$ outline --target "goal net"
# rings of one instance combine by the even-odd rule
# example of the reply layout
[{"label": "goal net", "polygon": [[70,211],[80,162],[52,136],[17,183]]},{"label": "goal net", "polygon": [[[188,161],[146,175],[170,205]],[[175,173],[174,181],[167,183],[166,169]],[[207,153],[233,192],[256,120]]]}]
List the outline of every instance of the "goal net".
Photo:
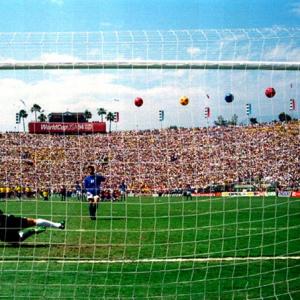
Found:
[{"label": "goal net", "polygon": [[[300,223],[299,106],[300,28],[271,27],[261,29],[47,33],[0,33],[0,102],[0,211],[0,298],[19,299],[187,299],[295,299],[300,298]],[[12,224],[9,216],[28,218],[24,229]],[[95,167],[95,175],[88,166]]]}]

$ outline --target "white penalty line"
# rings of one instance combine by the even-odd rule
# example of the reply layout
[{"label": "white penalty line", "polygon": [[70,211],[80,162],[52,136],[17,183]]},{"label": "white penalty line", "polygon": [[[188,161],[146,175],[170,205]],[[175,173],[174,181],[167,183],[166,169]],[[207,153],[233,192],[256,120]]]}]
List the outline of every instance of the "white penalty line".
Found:
[{"label": "white penalty line", "polygon": [[[180,231],[200,230],[221,231],[226,231],[230,230],[235,231],[255,231],[272,230],[276,231],[285,230],[296,229],[300,228],[300,225],[293,226],[287,227],[257,227],[241,228],[237,228],[233,226],[228,225],[224,225],[224,227],[218,226],[221,228],[210,227],[188,228],[178,228],[174,229],[168,228],[164,230],[160,230],[156,232]],[[106,230],[97,229],[99,230],[91,229],[68,229],[68,232],[96,232],[96,233],[100,231],[101,233],[106,232],[119,232],[123,233],[126,232],[133,233],[131,232],[140,233],[145,233],[149,232],[151,233],[154,231],[148,230],[141,230],[143,231],[135,230],[128,230],[126,229],[122,230],[118,229]]]},{"label": "white penalty line", "polygon": [[117,264],[122,264],[157,263],[190,263],[201,262],[205,263],[212,262],[236,262],[240,261],[244,262],[253,261],[260,261],[289,260],[300,260],[300,256],[259,256],[255,257],[222,257],[189,258],[177,258],[155,259],[127,259],[105,260],[99,260],[77,259],[53,259],[45,260],[47,259],[35,260],[28,260],[24,259],[14,260],[0,260],[0,264],[3,263],[18,263],[22,262],[33,263],[48,263],[52,262],[64,264]]}]

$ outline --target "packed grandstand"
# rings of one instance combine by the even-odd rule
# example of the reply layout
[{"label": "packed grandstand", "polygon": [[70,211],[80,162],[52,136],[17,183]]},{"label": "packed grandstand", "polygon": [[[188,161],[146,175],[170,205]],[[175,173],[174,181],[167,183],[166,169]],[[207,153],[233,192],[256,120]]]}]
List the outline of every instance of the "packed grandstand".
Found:
[{"label": "packed grandstand", "polygon": [[85,167],[90,164],[94,164],[98,172],[108,177],[103,189],[116,190],[123,179],[127,183],[129,192],[138,194],[142,193],[149,194],[157,193],[164,194],[180,192],[190,185],[194,192],[225,191],[233,191],[239,186],[249,188],[253,191],[264,191],[268,189],[299,190],[300,174],[300,155],[299,122],[275,123],[238,126],[195,128],[171,128],[159,130],[129,131],[121,131],[108,134],[82,135],[47,135],[23,133],[1,133],[0,138],[0,151],[1,155],[0,174],[0,191],[3,198],[18,192],[29,195],[36,195],[40,192],[47,190],[52,193],[59,192],[63,185],[71,194],[74,190],[76,181],[81,183],[86,173]]}]

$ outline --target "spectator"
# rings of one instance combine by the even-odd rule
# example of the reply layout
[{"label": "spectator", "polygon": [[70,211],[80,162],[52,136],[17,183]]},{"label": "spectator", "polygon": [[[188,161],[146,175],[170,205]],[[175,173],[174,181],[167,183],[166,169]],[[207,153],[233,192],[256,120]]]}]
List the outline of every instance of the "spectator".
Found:
[{"label": "spectator", "polygon": [[[59,191],[62,184],[69,187],[74,185],[77,179],[82,177],[82,167],[93,161],[98,170],[107,167],[108,173],[103,188],[114,190],[119,188],[121,178],[128,183],[127,191],[146,194],[161,191],[168,193],[185,189],[187,181],[193,187],[203,190],[209,189],[210,186],[223,186],[228,189],[237,183],[253,183],[257,189],[265,189],[265,185],[273,185],[276,181],[282,189],[299,189],[300,177],[299,159],[300,155],[299,122],[291,122],[287,124],[259,124],[247,126],[237,126],[183,129],[173,129],[115,132],[108,135],[66,136],[33,135],[25,133],[3,133],[0,137],[0,197],[11,197],[13,192],[11,187],[20,186],[20,182],[24,183],[22,191],[27,187],[34,191],[50,185],[51,189]],[[24,154],[32,160],[32,165],[27,163]]]}]

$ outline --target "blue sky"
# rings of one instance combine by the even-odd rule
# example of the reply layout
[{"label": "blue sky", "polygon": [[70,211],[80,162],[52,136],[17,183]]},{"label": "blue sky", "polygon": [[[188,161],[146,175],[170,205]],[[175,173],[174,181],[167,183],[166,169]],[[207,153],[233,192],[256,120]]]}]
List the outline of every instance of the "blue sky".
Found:
[{"label": "blue sky", "polygon": [[[295,32],[287,29],[300,25],[300,1],[264,0],[247,1],[237,0],[177,0],[112,0],[106,1],[84,0],[0,0],[0,42],[1,46],[0,61],[31,60],[47,61],[110,60],[180,59],[300,61],[300,28],[292,39],[287,35]],[[6,105],[6,110],[0,110],[0,130],[13,130],[15,126],[15,113],[24,106],[19,99],[25,100],[27,111],[35,103],[40,104],[46,113],[66,111],[81,111],[88,109],[92,112],[96,121],[96,108],[103,107],[109,111],[120,111],[119,129],[148,128],[159,128],[158,113],[160,109],[165,110],[165,126],[175,125],[192,127],[207,125],[204,115],[205,106],[211,108],[210,125],[220,114],[229,119],[234,114],[238,114],[240,121],[247,121],[245,105],[251,102],[253,114],[260,121],[276,119],[278,114],[283,111],[289,113],[289,101],[292,97],[299,103],[300,77],[299,72],[211,71],[149,71],[145,70],[133,71],[46,71],[0,71],[0,103]],[[264,97],[264,89],[269,86],[273,86],[278,94],[271,100]],[[104,44],[99,43],[100,31],[105,31],[104,41],[114,41],[117,35],[124,43],[119,45],[113,42]],[[188,96],[191,103],[186,107],[179,106],[178,99],[184,95]],[[230,92],[234,94],[235,100],[230,106],[224,102],[224,95]],[[138,96],[144,98],[144,105],[138,109],[133,105],[133,99]],[[208,42],[200,37],[199,32],[192,29],[203,29],[208,38]],[[299,118],[299,104],[292,115]],[[246,30],[244,32],[237,30],[238,27]],[[247,39],[255,35],[255,40]],[[74,37],[68,32],[75,32]],[[213,28],[218,31],[208,31]],[[86,32],[96,32],[87,35]],[[87,39],[91,42],[85,45]],[[134,43],[130,43],[133,36]],[[28,121],[34,116],[30,115]]]},{"label": "blue sky", "polygon": [[274,25],[285,26],[297,26],[300,22],[300,0],[247,0],[149,0],[145,1],[141,0],[0,0],[0,27],[2,32],[25,31],[33,32],[40,31],[84,31],[117,30],[181,29],[234,28],[257,27],[269,27]]}]

